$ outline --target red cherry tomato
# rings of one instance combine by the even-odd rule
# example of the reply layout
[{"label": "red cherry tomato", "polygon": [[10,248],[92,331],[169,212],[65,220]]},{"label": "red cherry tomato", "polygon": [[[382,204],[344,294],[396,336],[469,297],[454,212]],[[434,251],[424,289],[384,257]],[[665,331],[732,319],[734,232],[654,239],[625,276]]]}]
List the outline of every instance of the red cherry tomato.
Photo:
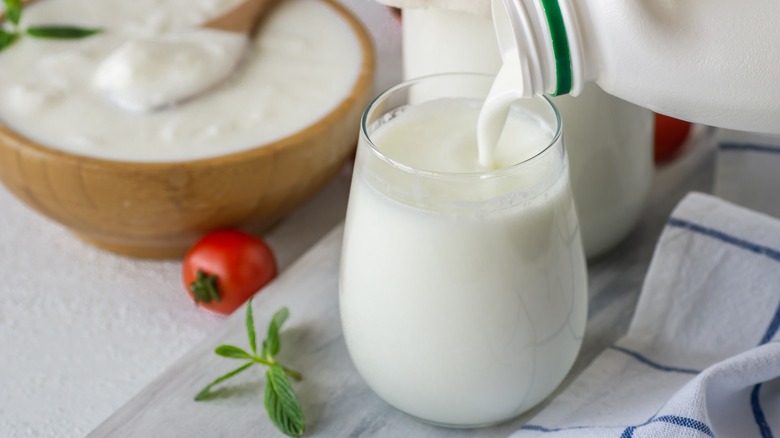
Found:
[{"label": "red cherry tomato", "polygon": [[688,136],[692,126],[690,122],[680,120],[660,114],[655,114],[654,159],[656,163],[660,163],[668,161],[676,155],[684,143]]},{"label": "red cherry tomato", "polygon": [[270,249],[264,241],[254,236],[236,230],[220,230],[208,234],[191,247],[184,258],[182,274],[186,289],[191,298],[201,307],[210,311],[224,315],[230,314],[275,277],[277,273],[276,261]]}]

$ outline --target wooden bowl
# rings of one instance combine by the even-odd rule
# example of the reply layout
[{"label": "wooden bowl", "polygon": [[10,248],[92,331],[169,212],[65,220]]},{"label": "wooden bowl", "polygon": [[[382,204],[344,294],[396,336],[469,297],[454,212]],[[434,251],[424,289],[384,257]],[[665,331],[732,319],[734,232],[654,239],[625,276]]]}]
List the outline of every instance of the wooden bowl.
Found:
[{"label": "wooden bowl", "polygon": [[336,174],[355,148],[361,113],[372,96],[375,65],[374,52],[370,38],[362,24],[345,8],[330,0],[323,0],[345,18],[359,40],[363,59],[360,73],[349,95],[332,111],[313,125],[289,137],[245,151],[210,158],[179,162],[152,163],[115,161],[82,156],[42,146],[0,124],[0,178],[7,188],[30,207],[65,226],[88,243],[119,254],[151,258],[180,257],[195,240],[210,230],[247,225],[268,227],[310,197]]}]

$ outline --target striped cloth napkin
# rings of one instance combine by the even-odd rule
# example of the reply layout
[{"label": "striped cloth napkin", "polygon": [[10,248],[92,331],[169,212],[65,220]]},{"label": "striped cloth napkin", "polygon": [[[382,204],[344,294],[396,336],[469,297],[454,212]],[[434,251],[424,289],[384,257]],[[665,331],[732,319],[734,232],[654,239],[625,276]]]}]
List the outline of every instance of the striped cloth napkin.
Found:
[{"label": "striped cloth napkin", "polygon": [[707,195],[691,193],[677,206],[659,240],[634,317],[627,335],[599,356],[572,385],[518,431],[512,437],[780,437],[780,221]]},{"label": "striped cloth napkin", "polygon": [[780,136],[776,136],[718,129],[714,136],[717,149],[714,188],[713,193],[717,196],[745,207],[780,218]]}]

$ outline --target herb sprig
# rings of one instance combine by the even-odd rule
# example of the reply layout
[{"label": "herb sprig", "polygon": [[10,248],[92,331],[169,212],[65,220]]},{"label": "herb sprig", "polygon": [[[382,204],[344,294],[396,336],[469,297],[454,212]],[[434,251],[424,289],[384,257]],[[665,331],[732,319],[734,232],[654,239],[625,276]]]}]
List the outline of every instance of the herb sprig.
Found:
[{"label": "herb sprig", "polygon": [[219,377],[208,385],[195,396],[195,401],[201,401],[209,399],[213,395],[210,391],[215,386],[246,370],[257,363],[267,366],[264,396],[264,404],[270,419],[279,430],[290,437],[300,437],[304,432],[304,420],[302,408],[298,399],[293,391],[288,376],[298,380],[302,380],[302,375],[283,366],[274,358],[279,352],[281,347],[279,335],[280,329],[289,316],[289,311],[285,306],[274,314],[269,324],[266,336],[261,345],[260,355],[258,353],[252,308],[252,300],[250,299],[246,309],[246,327],[251,353],[232,345],[220,345],[215,349],[215,353],[220,356],[231,359],[248,360],[245,364]]},{"label": "herb sprig", "polygon": [[[94,28],[86,28],[68,25],[58,25],[60,24],[28,26],[22,30],[20,23],[23,11],[22,0],[3,0],[5,7],[5,13],[2,20],[0,18],[0,51],[4,50],[18,40],[22,35],[26,35],[37,38],[54,39],[77,39],[84,38],[99,33],[102,29]],[[3,21],[8,21],[10,25],[4,25]]]}]

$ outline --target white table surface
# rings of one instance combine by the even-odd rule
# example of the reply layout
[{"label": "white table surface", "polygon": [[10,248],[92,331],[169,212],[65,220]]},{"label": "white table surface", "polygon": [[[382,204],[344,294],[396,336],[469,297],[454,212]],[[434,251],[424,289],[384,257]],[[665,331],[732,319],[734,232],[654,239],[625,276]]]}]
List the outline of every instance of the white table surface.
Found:
[{"label": "white table surface", "polygon": [[[225,320],[195,308],[182,290],[179,261],[143,261],[108,254],[83,244],[58,225],[29,210],[0,187],[0,389],[0,437],[81,437],[101,425],[122,424],[120,414],[151,393],[150,385],[163,372],[177,366],[177,359],[190,356],[226,329]],[[643,220],[629,238],[610,255],[589,264],[590,312],[584,346],[568,382],[627,328],[653,248],[667,215],[681,197],[691,189],[710,191],[715,153],[702,142],[672,164],[658,170]],[[321,193],[290,216],[266,236],[283,270],[343,219],[349,180],[346,170]],[[364,21],[375,37],[379,64],[378,91],[400,79],[400,38],[398,25],[383,7],[370,0],[344,0]],[[344,421],[343,433],[376,431],[423,430],[432,436],[450,434],[434,428],[419,428],[410,418],[400,415],[370,396],[362,414],[381,413],[388,422]],[[520,421],[481,432],[485,436],[503,436]],[[321,418],[315,432],[329,437],[327,428],[342,423]],[[263,416],[261,408],[256,408],[257,419]]]},{"label": "white table surface", "polygon": [[[220,326],[225,319],[197,309],[185,294],[181,281],[179,261],[145,261],[118,256],[95,249],[81,242],[63,228],[27,208],[0,186],[0,363],[0,437],[78,437],[87,434],[193,346]],[[284,269],[343,219],[349,182],[346,170],[312,200],[297,210],[265,237],[277,256],[280,269]],[[400,26],[387,9],[372,0],[343,0],[364,22],[375,38],[378,66],[377,91],[400,81]]]}]

